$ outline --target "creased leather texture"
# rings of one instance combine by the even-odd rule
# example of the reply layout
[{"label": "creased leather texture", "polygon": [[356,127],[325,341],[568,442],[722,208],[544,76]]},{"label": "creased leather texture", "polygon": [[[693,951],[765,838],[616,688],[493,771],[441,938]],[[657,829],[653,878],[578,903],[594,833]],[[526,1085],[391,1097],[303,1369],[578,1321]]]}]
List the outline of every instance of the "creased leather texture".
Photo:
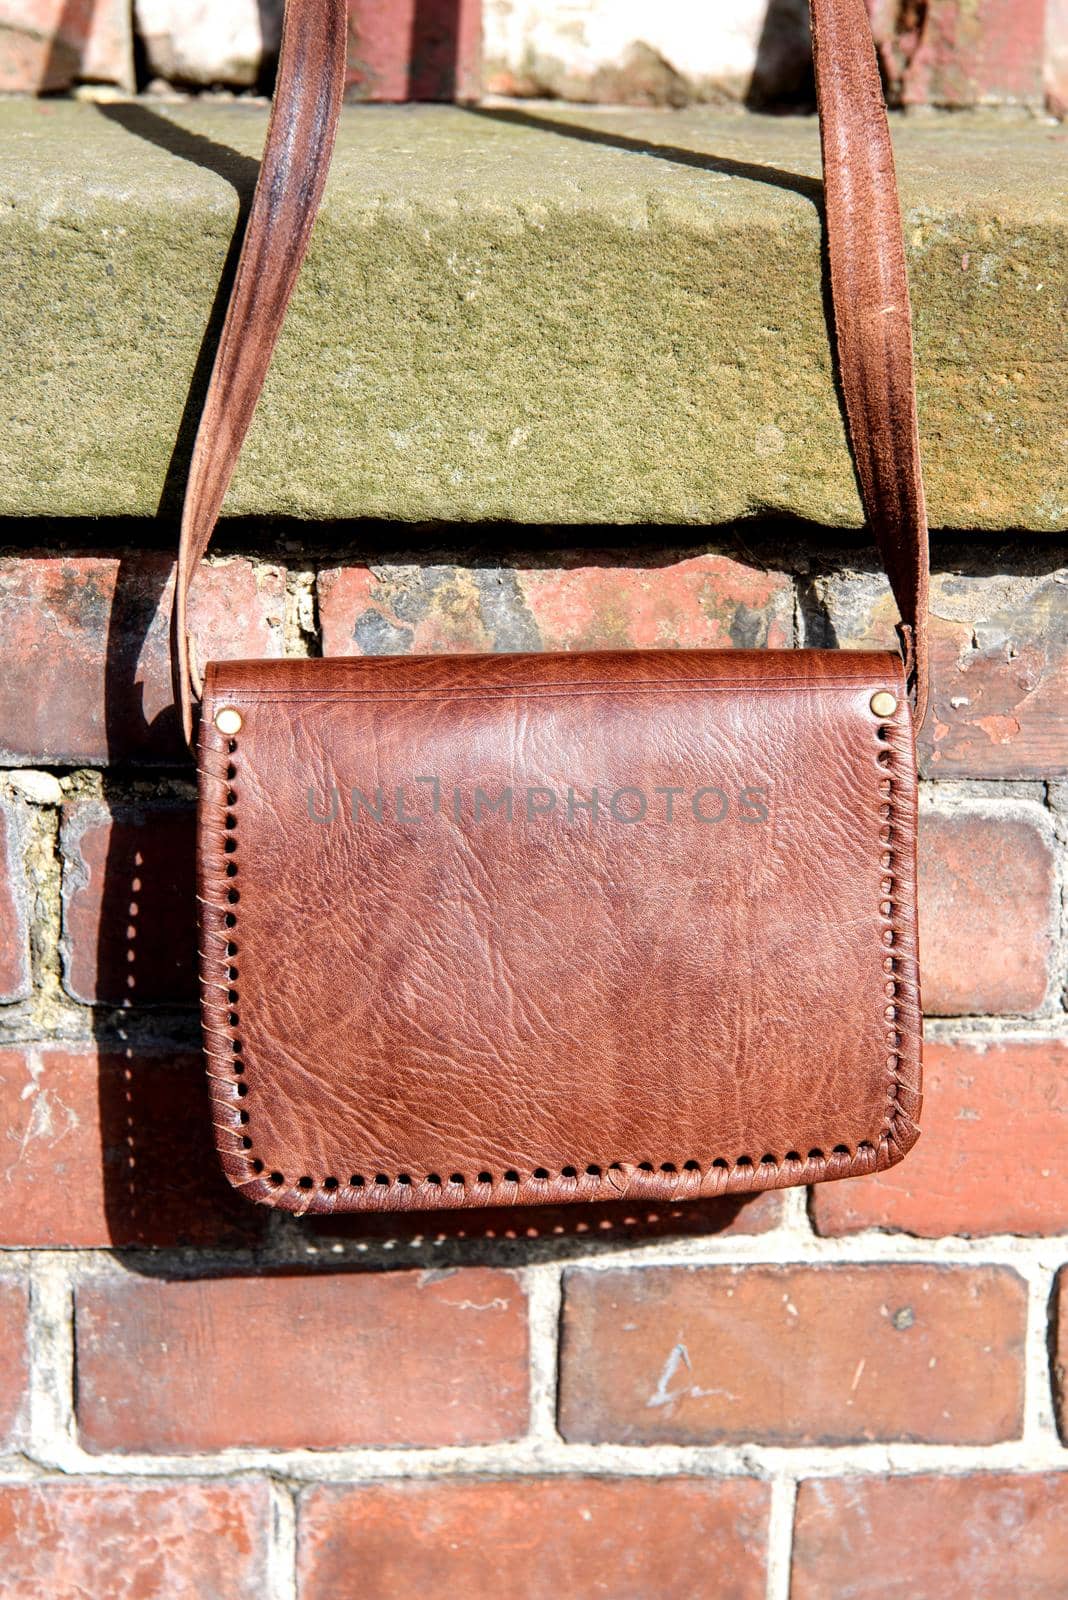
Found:
[{"label": "creased leather texture", "polygon": [[[911,721],[900,658],[876,652],[681,652],[225,663],[209,668],[200,739],[204,1019],[220,1151],[228,1178],[252,1197],[299,1212],[696,1196],[776,1187],[880,1170],[902,1158],[918,1133],[920,1031],[915,918],[915,775]],[[227,739],[212,721],[222,706],[241,712],[241,731]],[[883,689],[897,697],[898,711],[881,721],[870,702]]]}]

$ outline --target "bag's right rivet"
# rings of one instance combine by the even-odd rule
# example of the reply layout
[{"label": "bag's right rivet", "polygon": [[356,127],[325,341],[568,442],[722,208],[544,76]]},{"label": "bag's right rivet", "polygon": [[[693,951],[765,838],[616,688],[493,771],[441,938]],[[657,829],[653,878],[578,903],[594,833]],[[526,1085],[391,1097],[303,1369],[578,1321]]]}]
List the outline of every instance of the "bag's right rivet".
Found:
[{"label": "bag's right rivet", "polygon": [[878,718],[887,718],[893,716],[898,707],[898,702],[895,696],[887,691],[879,691],[872,696],[870,703],[871,710]]},{"label": "bag's right rivet", "polygon": [[236,708],[230,707],[223,707],[216,714],[214,719],[215,725],[219,732],[229,736],[236,734],[242,728],[242,716]]}]

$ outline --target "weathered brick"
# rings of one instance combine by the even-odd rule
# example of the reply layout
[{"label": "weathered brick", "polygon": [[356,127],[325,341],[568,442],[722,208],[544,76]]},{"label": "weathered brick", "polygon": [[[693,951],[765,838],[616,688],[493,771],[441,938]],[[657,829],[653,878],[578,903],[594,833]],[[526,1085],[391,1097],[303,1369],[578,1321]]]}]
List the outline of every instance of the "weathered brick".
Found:
[{"label": "weathered brick", "polygon": [[[169,635],[173,561],[168,554],[138,551],[126,556],[31,554],[0,559],[0,676],[6,685],[0,716],[0,757],[15,765],[39,763],[102,764],[110,760],[182,760],[186,754],[173,704]],[[284,574],[276,567],[255,567],[244,559],[232,559],[206,570],[195,586],[192,621],[201,660],[281,654],[285,596]]]},{"label": "weathered brick", "polygon": [[202,1063],[197,1056],[151,1052],[96,1051],[88,1047],[13,1047],[0,1052],[0,1117],[5,1155],[0,1165],[0,1245],[24,1247],[85,1247],[235,1243],[250,1242],[262,1231],[266,1214],[243,1200],[221,1176],[213,1144],[210,1104]]},{"label": "weathered brick", "polygon": [[[1056,870],[1051,831],[1043,808],[1030,804],[982,804],[958,806],[950,813],[924,812],[919,835],[919,876],[922,992],[925,1012],[932,1016],[1032,1014],[1041,1010],[1048,997],[1056,926]],[[977,930],[989,930],[989,936],[977,938]]]},{"label": "weathered brick", "polygon": [[867,0],[891,98],[904,105],[936,105],[958,107],[1007,103],[1034,105],[1042,104],[1047,0],[926,0],[921,4],[902,5],[900,0]]},{"label": "weathered brick", "polygon": [[826,1235],[855,1233],[866,1228],[898,1229],[926,1237],[1012,1233],[1031,1235],[1057,1234],[1068,1230],[1068,1174],[1063,1157],[1068,1131],[1068,1040],[1030,1039],[932,1041],[926,1045],[923,1135],[905,1162],[890,1171],[857,1182],[825,1184],[813,1189],[812,1201],[817,1230]]},{"label": "weathered brick", "polygon": [[481,0],[349,0],[350,26],[347,85],[350,98],[375,101],[434,100],[476,100],[481,94]]},{"label": "weathered brick", "polygon": [[23,843],[27,822],[26,809],[18,801],[0,795],[0,1003],[10,1003],[27,997],[31,989],[30,949],[26,875],[23,863]]},{"label": "weathered brick", "polygon": [[1013,1474],[985,1472],[956,1476],[865,1477],[803,1482],[799,1489],[790,1600],[864,1600],[875,1588],[888,1600],[927,1600],[1002,1595],[1037,1600],[1062,1600],[1068,1568],[1068,1473]]},{"label": "weathered brick", "polygon": [[208,1482],[169,1481],[161,1484],[57,1481],[0,1484],[0,1546],[4,1551],[0,1591],[7,1600],[165,1600],[260,1600],[268,1585],[268,1550],[271,1513],[267,1485],[254,1481]]},{"label": "weathered brick", "polygon": [[207,0],[134,0],[137,28],[149,71],[157,77],[184,85],[207,87],[218,85],[267,88],[271,66],[278,53],[284,0],[228,0],[224,7]]},{"label": "weathered brick", "polygon": [[[27,1327],[29,1300],[25,1280],[10,1274],[4,1274],[0,1279],[0,1452],[16,1446],[18,1433],[24,1420],[29,1366]],[[0,1549],[5,1547],[3,1537],[0,1533]]]},{"label": "weathered brick", "polygon": [[562,556],[560,567],[533,568],[381,566],[329,569],[318,576],[319,607],[325,655],[513,650],[585,650],[652,647],[788,646],[793,639],[793,589],[786,574],[755,569],[722,554],[705,554],[664,564],[626,565]]},{"label": "weathered brick", "polygon": [[[372,101],[476,99],[481,93],[481,0],[350,0],[347,88],[351,99]],[[135,0],[138,25],[151,71],[164,79],[199,86],[226,85],[267,87],[278,49],[283,0],[229,0],[225,8],[198,0]]]},{"label": "weathered brick", "polygon": [[[1068,773],[1068,586],[1061,581],[1055,556],[1034,560],[1028,572],[1009,575],[934,574],[930,604],[931,701],[920,741],[921,770],[929,777],[1026,778],[1044,779]],[[859,578],[836,574],[816,579],[813,592],[822,615],[809,619],[806,642],[818,644],[835,641],[844,646],[893,646],[896,611],[882,575]]]},{"label": "weathered brick", "polygon": [[132,36],[130,7],[126,0],[0,0],[0,93],[37,93],[68,89],[79,80],[112,83],[131,90],[134,85]]},{"label": "weathered brick", "polygon": [[367,1596],[501,1594],[512,1600],[539,1600],[548,1594],[580,1598],[611,1594],[617,1600],[689,1600],[699,1594],[729,1595],[732,1600],[762,1600],[765,1590],[765,1548],[769,1494],[767,1484],[739,1478],[721,1480],[568,1478],[544,1480],[519,1478],[501,1481],[420,1482],[311,1490],[300,1509],[298,1566],[301,1600],[336,1600],[351,1592],[353,1574],[359,1574],[359,1590]]},{"label": "weathered brick", "polygon": [[195,814],[191,806],[148,803],[108,804],[94,800],[77,800],[64,809],[61,838],[63,855],[63,947],[66,989],[75,1000],[129,1006],[192,1001],[196,994]]},{"label": "weathered brick", "polygon": [[482,1443],[512,1438],[524,1431],[527,1417],[527,1336],[525,1295],[509,1272],[472,1268],[455,1271],[323,1276],[293,1275],[169,1282],[121,1278],[85,1284],[77,1291],[78,1420],[82,1441],[90,1451],[203,1451],[244,1445],[282,1448],[393,1445],[425,1446]]},{"label": "weathered brick", "polygon": [[[898,1264],[877,1266],[646,1268],[617,1271],[573,1270],[565,1279],[559,1427],[567,1440],[689,1444],[755,1441],[788,1444],[827,1444],[887,1440],[983,1444],[1018,1436],[1022,1422],[1027,1287],[1015,1273],[1003,1268],[962,1269]],[[778,1381],[784,1374],[803,1375],[801,1381]]]},{"label": "weathered brick", "polygon": [[485,85],[487,93],[601,103],[680,106],[692,101],[745,100],[752,105],[796,98],[799,89],[810,89],[811,63],[806,0],[729,0],[710,7],[693,6],[692,0],[669,0],[658,5],[580,0],[485,0]]}]

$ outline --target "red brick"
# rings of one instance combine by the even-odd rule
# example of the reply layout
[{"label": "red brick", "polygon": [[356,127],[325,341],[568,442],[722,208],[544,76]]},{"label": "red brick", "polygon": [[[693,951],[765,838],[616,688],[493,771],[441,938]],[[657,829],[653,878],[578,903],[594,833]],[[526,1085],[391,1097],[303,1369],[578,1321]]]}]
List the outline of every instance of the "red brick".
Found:
[{"label": "red brick", "polygon": [[[27,1287],[23,1280],[5,1273],[0,1279],[0,1452],[15,1448],[24,1421],[29,1368],[27,1325],[29,1302]],[[0,1549],[4,1542],[0,1535]]]},{"label": "red brick", "polygon": [[[1055,573],[1004,577],[938,573],[932,579],[930,608],[931,700],[919,743],[921,770],[926,776],[1043,780],[1068,773],[1068,588]],[[842,647],[893,647],[896,611],[883,578],[867,580],[819,580],[817,595],[827,611],[830,629],[817,626],[815,642],[821,642],[829,630]]]},{"label": "red brick", "polygon": [[1053,1329],[1052,1372],[1054,1401],[1062,1444],[1068,1445],[1068,1268],[1062,1268],[1058,1275],[1053,1305]]},{"label": "red brick", "polygon": [[876,1591],[882,1600],[952,1600],[999,1595],[1025,1600],[1063,1600],[1068,1562],[1068,1473],[1032,1474],[974,1473],[963,1476],[831,1479],[801,1483],[797,1505],[790,1600],[865,1600]]},{"label": "red brick", "polygon": [[481,0],[349,0],[350,20],[347,84],[349,98],[372,101],[440,100],[474,100],[481,96]]},{"label": "red brick", "polygon": [[788,577],[751,568],[720,554],[707,554],[660,566],[584,564],[577,558],[553,569],[429,568],[347,568],[324,571],[318,579],[324,654],[331,656],[386,653],[505,650],[592,650],[605,648],[787,646],[793,638],[793,589]]},{"label": "red brick", "polygon": [[[936,1016],[1032,1014],[1043,1008],[1049,990],[1056,915],[1054,854],[1043,811],[1037,806],[1010,808],[983,805],[946,814],[924,813],[919,836],[919,874],[922,990],[925,1013]],[[977,938],[977,930],[987,930],[988,936]]]},{"label": "red brick", "polygon": [[274,1276],[167,1282],[129,1277],[86,1284],[77,1293],[78,1418],[83,1443],[92,1451],[191,1452],[238,1446],[331,1448],[383,1445],[436,1446],[495,1442],[526,1431],[528,1390],[526,1305],[519,1283],[509,1272],[472,1268],[453,1271]]},{"label": "red brick", "polygon": [[63,870],[63,942],[66,988],[75,1000],[125,1006],[193,1001],[196,995],[195,811],[188,805],[106,803],[80,799],[64,809],[62,830]]},{"label": "red brick", "polygon": [[[159,761],[188,758],[173,706],[169,642],[172,561],[168,554],[138,551],[128,556],[33,555],[0,559],[0,675],[6,690],[0,715],[0,756],[12,762],[94,764],[123,759]],[[199,641],[199,659],[281,654],[285,596],[284,574],[277,568],[254,569],[249,561],[235,559],[206,571],[195,587],[193,625]]]},{"label": "red brick", "polygon": [[931,633],[932,697],[921,743],[923,772],[932,777],[1047,778],[1068,773],[1068,587],[1052,579],[1037,588],[1023,609],[960,622],[933,616]]},{"label": "red brick", "polygon": [[0,1245],[23,1247],[86,1247],[236,1243],[252,1241],[263,1229],[266,1214],[243,1200],[222,1177],[215,1152],[206,1078],[198,1055],[100,1051],[87,1047],[13,1048],[0,1051],[0,1124],[4,1129],[4,1159],[0,1166]]},{"label": "red brick", "polygon": [[312,1490],[303,1500],[299,1525],[299,1579],[301,1600],[336,1600],[353,1593],[353,1575],[359,1574],[358,1591],[368,1596],[435,1595],[507,1596],[509,1600],[540,1600],[553,1594],[575,1600],[608,1594],[619,1600],[686,1600],[697,1595],[731,1596],[731,1600],[764,1600],[765,1548],[769,1493],[767,1485],[744,1479],[519,1479],[498,1481],[420,1482]]},{"label": "red brick", "polygon": [[145,1486],[92,1480],[83,1482],[57,1481],[0,1485],[0,1546],[4,1551],[0,1591],[6,1600],[198,1600],[261,1600],[266,1590],[270,1507],[267,1485],[256,1482],[169,1482]]},{"label": "red brick", "polygon": [[959,1269],[896,1263],[879,1266],[651,1268],[571,1272],[566,1277],[560,1391],[560,1430],[569,1441],[694,1445],[754,1441],[776,1444],[830,1444],[897,1440],[984,1444],[1019,1436],[1022,1418],[1027,1287],[1016,1274],[1004,1268]]},{"label": "red brick", "polygon": [[27,997],[31,991],[30,947],[27,906],[28,890],[22,856],[23,838],[27,823],[25,807],[0,797],[0,1003],[10,1003]]},{"label": "red brick", "polygon": [[131,8],[126,0],[0,0],[0,93],[34,93],[67,89],[80,80],[112,83],[133,88]]},{"label": "red brick", "polygon": [[867,0],[891,96],[904,105],[930,104],[958,107],[982,104],[1040,104],[1042,99],[1045,50],[1045,0],[924,0],[923,4],[902,5],[900,0]]},{"label": "red brick", "polygon": [[850,1234],[869,1228],[897,1229],[926,1237],[960,1234],[975,1236],[1003,1233],[1039,1235],[1068,1232],[1068,1172],[1063,1157],[1068,1131],[1068,1041],[1035,1038],[926,1044],[923,1136],[904,1164],[862,1181],[819,1185],[812,1193],[816,1229],[823,1235]]}]

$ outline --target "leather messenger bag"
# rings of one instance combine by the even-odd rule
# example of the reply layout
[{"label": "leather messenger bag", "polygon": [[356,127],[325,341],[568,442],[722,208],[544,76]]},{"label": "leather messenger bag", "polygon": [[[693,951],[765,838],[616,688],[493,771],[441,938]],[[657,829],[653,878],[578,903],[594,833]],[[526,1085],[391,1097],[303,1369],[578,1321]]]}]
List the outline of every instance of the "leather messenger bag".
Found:
[{"label": "leather messenger bag", "polygon": [[900,652],[699,650],[212,662],[199,674],[185,624],[188,589],[207,547],[265,376],[324,186],[343,91],[346,0],[289,0],[267,147],[192,462],[181,534],[175,620],[176,676],[189,738],[198,712],[202,1015],[219,1151],[228,1179],[252,1199],[300,1213],[683,1199],[875,1173],[901,1160],[918,1136],[922,1022],[917,980],[915,735],[926,703],[927,528],[919,457],[907,280],[891,143],[864,0],[812,0],[828,248],[840,382],[863,501],[900,611]]}]

